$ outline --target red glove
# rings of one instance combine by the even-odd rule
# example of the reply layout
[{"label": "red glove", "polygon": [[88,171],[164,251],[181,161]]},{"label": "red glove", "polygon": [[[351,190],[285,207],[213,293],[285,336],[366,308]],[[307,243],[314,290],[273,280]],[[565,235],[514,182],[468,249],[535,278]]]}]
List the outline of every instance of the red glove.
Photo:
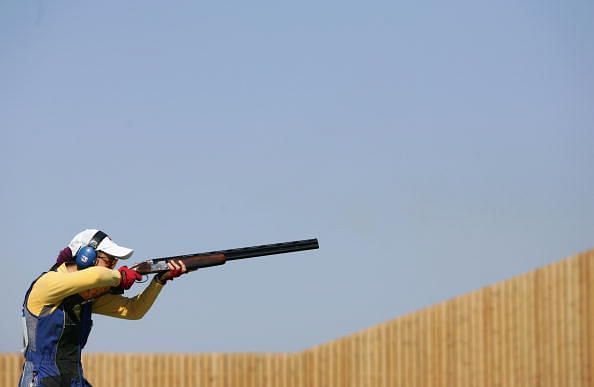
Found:
[{"label": "red glove", "polygon": [[[158,275],[158,281],[162,284],[164,285],[167,281],[172,280],[182,275],[185,271],[181,268],[176,268],[178,269],[172,269],[166,272],[162,273]],[[168,273],[168,275],[166,279],[162,279],[164,278],[166,273]]]},{"label": "red glove", "polygon": [[120,287],[126,290],[131,288],[135,281],[142,279],[142,275],[136,271],[127,267],[128,266],[123,266],[118,269],[121,276],[121,280],[119,286]]},{"label": "red glove", "polygon": [[168,271],[156,275],[156,281],[162,285],[164,285],[168,281],[178,277],[187,272],[187,269],[183,261],[179,259],[177,263],[173,260],[166,262],[169,269]]}]

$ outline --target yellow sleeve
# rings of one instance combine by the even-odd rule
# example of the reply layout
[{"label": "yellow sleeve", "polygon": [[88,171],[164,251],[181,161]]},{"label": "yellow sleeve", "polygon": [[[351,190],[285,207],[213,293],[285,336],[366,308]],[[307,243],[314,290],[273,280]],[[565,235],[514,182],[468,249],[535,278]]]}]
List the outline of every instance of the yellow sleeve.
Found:
[{"label": "yellow sleeve", "polygon": [[92,312],[109,316],[126,319],[135,320],[142,318],[149,310],[163,287],[153,279],[147,288],[139,294],[132,298],[128,298],[121,295],[107,294],[101,296],[94,300],[92,306]]},{"label": "yellow sleeve", "polygon": [[27,304],[29,311],[35,315],[39,315],[44,306],[55,306],[61,303],[64,298],[92,288],[119,286],[121,278],[118,271],[103,267],[95,266],[80,271],[70,272],[61,267],[58,271],[50,271],[40,277],[36,282],[30,292]]}]

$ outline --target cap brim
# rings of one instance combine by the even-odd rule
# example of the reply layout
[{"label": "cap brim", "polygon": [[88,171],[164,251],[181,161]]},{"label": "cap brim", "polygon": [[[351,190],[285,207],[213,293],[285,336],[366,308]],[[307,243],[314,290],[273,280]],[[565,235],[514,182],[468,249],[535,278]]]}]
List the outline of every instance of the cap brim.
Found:
[{"label": "cap brim", "polygon": [[118,245],[114,242],[108,237],[107,237],[98,245],[97,250],[102,251],[112,256],[114,256],[120,259],[127,259],[131,257],[134,251],[133,249],[128,248]]}]

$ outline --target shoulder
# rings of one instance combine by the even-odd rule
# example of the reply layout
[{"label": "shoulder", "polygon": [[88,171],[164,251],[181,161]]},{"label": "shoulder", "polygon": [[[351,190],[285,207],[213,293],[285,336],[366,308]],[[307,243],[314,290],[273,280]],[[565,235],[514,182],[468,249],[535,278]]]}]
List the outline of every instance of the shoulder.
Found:
[{"label": "shoulder", "polygon": [[49,282],[59,279],[62,275],[54,271],[49,271],[45,273],[44,273],[36,279],[33,285],[33,289],[40,287],[38,286],[43,286]]},{"label": "shoulder", "polygon": [[55,300],[51,300],[48,296],[58,279],[56,276],[56,272],[51,271],[41,275],[41,276],[36,279],[32,286],[28,297],[27,306],[30,312],[37,316],[40,314],[42,308],[47,305],[51,305],[55,304]]}]

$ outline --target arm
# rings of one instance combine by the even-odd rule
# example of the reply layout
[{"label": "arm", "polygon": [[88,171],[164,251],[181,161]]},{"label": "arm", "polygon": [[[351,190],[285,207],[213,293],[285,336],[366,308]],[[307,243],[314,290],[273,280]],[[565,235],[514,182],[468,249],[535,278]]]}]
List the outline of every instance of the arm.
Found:
[{"label": "arm", "polygon": [[55,272],[51,271],[40,277],[32,288],[27,306],[32,314],[39,315],[44,305],[56,306],[65,298],[71,295],[93,288],[118,286],[121,279],[120,273],[116,270],[112,270],[104,267],[92,267],[84,270],[73,272],[69,272],[64,268]]},{"label": "arm", "polygon": [[169,270],[154,277],[149,286],[142,292],[135,297],[129,298],[120,295],[110,294],[106,294],[93,301],[93,312],[96,313],[124,319],[136,320],[142,318],[149,310],[163,287],[167,282],[173,280],[188,271],[185,265],[182,261],[175,262],[173,260],[167,263]]},{"label": "arm", "polygon": [[136,320],[142,318],[149,310],[163,287],[159,282],[154,278],[146,289],[142,292],[134,297],[129,298],[121,295],[111,294],[106,294],[94,300],[92,306],[92,312],[113,317],[125,319]]}]

